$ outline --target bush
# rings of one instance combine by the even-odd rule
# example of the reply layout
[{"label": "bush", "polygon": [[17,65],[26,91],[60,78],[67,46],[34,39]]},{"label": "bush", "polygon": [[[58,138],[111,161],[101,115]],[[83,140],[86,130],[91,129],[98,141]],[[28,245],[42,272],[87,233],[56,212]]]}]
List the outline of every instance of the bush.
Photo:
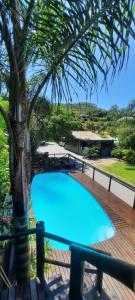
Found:
[{"label": "bush", "polygon": [[91,146],[93,147],[85,147],[83,152],[83,156],[86,158],[89,158],[94,159],[98,158],[100,154],[100,150],[99,147],[95,146]]},{"label": "bush", "polygon": [[0,200],[3,201],[4,201],[5,197],[9,191],[10,182],[9,179],[9,154],[7,149],[3,149],[0,153]]},{"label": "bush", "polygon": [[135,150],[134,150],[130,148],[130,149],[125,150],[124,153],[125,153],[124,158],[129,164],[135,164]]},{"label": "bush", "polygon": [[126,128],[122,128],[124,129],[120,130],[119,135],[119,142],[121,147],[125,149],[135,149],[135,131],[134,127],[128,127]]},{"label": "bush", "polygon": [[101,130],[100,135],[102,138],[107,138],[108,137],[108,133],[106,131],[102,131]]},{"label": "bush", "polygon": [[119,147],[114,148],[111,152],[111,156],[112,156],[119,159],[119,160],[123,158],[124,154],[124,151]]}]

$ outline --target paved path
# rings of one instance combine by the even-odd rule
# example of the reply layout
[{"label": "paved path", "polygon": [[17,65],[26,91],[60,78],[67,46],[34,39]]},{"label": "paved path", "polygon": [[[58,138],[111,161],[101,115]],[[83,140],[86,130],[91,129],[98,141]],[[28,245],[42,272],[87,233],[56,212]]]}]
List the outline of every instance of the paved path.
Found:
[{"label": "paved path", "polygon": [[84,158],[80,155],[74,153],[65,149],[65,148],[61,146],[56,143],[52,142],[47,142],[45,146],[42,146],[38,147],[37,151],[40,153],[49,152],[49,154],[60,154],[60,155],[64,153],[68,153],[72,155],[81,160],[91,164],[96,165],[100,163],[111,164],[117,160],[111,158],[99,159],[95,161],[94,160],[86,159],[82,159]]}]

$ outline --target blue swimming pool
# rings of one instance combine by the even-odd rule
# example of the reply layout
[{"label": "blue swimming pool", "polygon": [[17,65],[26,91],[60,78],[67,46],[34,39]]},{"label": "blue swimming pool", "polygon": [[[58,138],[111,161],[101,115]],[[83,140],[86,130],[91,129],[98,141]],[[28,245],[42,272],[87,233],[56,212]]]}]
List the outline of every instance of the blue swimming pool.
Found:
[{"label": "blue swimming pool", "polygon": [[[48,173],[44,173],[36,175],[33,179],[31,187],[31,194],[33,211],[37,221],[43,220],[45,223],[46,231],[63,237],[72,240],[72,241],[86,245],[97,243],[110,238],[115,234],[115,229],[111,221],[108,216],[103,209],[98,203],[92,194],[77,181],[70,176],[65,173],[61,172],[52,172]],[[59,249],[64,250],[68,249],[65,245],[52,241],[50,241],[53,247]]]}]

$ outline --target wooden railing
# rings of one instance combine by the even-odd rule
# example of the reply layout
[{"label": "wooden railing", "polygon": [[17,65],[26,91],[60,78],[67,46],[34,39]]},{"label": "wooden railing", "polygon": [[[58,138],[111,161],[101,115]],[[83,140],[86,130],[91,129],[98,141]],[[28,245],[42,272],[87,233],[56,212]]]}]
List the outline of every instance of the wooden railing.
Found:
[{"label": "wooden railing", "polygon": [[121,260],[115,259],[109,256],[98,252],[92,249],[86,249],[85,247],[79,246],[75,244],[72,244],[70,248],[71,252],[71,266],[70,283],[69,300],[77,299],[79,300],[83,300],[83,284],[84,266],[84,262],[86,261],[91,264],[95,266],[100,271],[101,281],[100,280],[98,284],[99,284],[98,289],[101,293],[102,289],[102,284],[101,286],[103,272],[118,280],[129,288],[133,291],[135,291],[135,266],[125,263]]},{"label": "wooden railing", "polygon": [[[96,289],[100,294],[102,291],[102,284],[103,272],[109,275],[118,280],[124,284],[132,290],[135,291],[135,266],[113,258],[109,255],[105,253],[100,250],[95,250],[87,246],[85,246],[75,243],[72,241],[50,233],[46,232],[45,233],[44,222],[37,222],[36,228],[29,229],[24,232],[12,234],[7,234],[0,236],[0,241],[15,239],[24,236],[32,234],[36,234],[36,254],[37,276],[41,282],[44,282],[44,265],[46,262],[53,263],[60,266],[65,267],[70,267],[70,283],[69,300],[73,300],[75,299],[79,300],[83,300],[83,281],[84,271],[97,274]],[[44,240],[46,238],[52,239],[70,246],[71,256],[71,264],[67,264],[63,262],[50,260],[45,257]],[[94,269],[84,269],[84,262],[86,261],[96,267],[96,273]]]}]

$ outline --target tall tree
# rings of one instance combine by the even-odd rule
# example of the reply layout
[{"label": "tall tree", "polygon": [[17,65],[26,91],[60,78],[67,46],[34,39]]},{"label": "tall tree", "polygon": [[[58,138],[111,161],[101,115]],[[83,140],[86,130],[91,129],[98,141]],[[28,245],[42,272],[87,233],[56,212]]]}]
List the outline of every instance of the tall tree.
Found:
[{"label": "tall tree", "polygon": [[[134,20],[133,16],[134,6],[134,0],[73,0],[23,0],[0,0],[0,39],[2,58],[0,69],[8,75],[7,83],[9,98],[9,113],[7,114],[2,107],[0,108],[8,127],[10,138],[10,158],[11,180],[11,189],[13,200],[14,214],[15,220],[14,225],[17,230],[22,230],[27,228],[27,220],[29,192],[30,172],[30,160],[29,129],[31,113],[37,98],[42,91],[46,89],[48,84],[51,84],[53,97],[60,99],[65,96],[68,101],[72,98],[70,90],[73,86],[73,81],[77,82],[86,91],[91,90],[93,86],[97,88],[98,78],[98,71],[102,72],[105,82],[110,68],[113,75],[122,68],[128,47],[130,36],[135,36],[133,29]],[[23,245],[16,243],[16,252],[18,281],[24,280],[27,276],[28,267],[27,241],[23,240]],[[26,77],[29,67],[35,76],[35,85],[32,91],[30,102],[28,96],[26,82]],[[24,256],[25,258],[25,269],[24,266]]]}]

